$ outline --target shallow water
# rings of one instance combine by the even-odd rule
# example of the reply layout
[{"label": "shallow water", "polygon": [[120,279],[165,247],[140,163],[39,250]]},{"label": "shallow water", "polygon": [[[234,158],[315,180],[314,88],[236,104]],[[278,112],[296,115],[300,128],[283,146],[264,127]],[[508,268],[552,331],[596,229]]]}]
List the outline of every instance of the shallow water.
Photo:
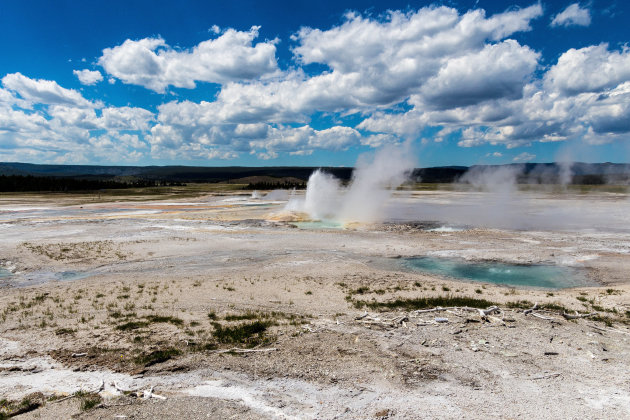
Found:
[{"label": "shallow water", "polygon": [[319,229],[343,229],[344,224],[340,222],[329,220],[322,220],[318,221],[293,222],[292,224],[301,229],[309,230],[314,229],[314,230]]},{"label": "shallow water", "polygon": [[7,280],[6,285],[14,287],[27,287],[47,283],[53,281],[73,281],[83,279],[94,275],[90,272],[64,271],[59,272],[38,270],[30,272],[18,274],[14,274],[9,272],[9,276],[3,277],[2,272],[0,272],[0,279]]},{"label": "shallow water", "polygon": [[525,287],[553,288],[553,289],[574,287],[592,284],[583,272],[572,268],[549,265],[520,265],[495,262],[471,262],[460,259],[455,259],[428,257],[417,257],[401,260],[405,268],[420,272],[440,275],[457,279]]},{"label": "shallow water", "polygon": [[12,273],[4,268],[0,267],[0,279],[3,279],[8,278],[12,276]]}]

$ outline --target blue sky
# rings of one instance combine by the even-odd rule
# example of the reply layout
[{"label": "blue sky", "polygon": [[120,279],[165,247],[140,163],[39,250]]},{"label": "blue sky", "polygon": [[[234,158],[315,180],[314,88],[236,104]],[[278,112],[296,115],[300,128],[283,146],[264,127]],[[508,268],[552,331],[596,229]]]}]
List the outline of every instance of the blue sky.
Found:
[{"label": "blue sky", "polygon": [[419,166],[490,164],[563,160],[630,162],[630,116],[630,5],[616,0],[525,2],[521,1],[367,2],[352,1],[286,2],[234,1],[225,3],[201,1],[55,1],[7,0],[0,2],[0,161],[146,165],[353,165],[358,155],[392,143],[412,142]]}]

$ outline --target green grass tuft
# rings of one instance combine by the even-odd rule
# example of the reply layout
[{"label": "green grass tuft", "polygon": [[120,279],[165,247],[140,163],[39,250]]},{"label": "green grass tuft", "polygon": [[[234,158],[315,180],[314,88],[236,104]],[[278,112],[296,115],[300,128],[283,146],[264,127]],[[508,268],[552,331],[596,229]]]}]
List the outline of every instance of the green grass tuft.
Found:
[{"label": "green grass tuft", "polygon": [[170,360],[172,358],[181,354],[180,350],[171,347],[161,350],[157,350],[150,353],[141,355],[135,358],[134,360],[136,363],[147,367]]},{"label": "green grass tuft", "polygon": [[115,327],[117,330],[124,331],[129,331],[141,328],[147,327],[150,323],[143,321],[132,321],[121,324],[120,324]]},{"label": "green grass tuft", "polygon": [[235,326],[225,327],[218,323],[213,323],[214,330],[212,333],[213,337],[220,343],[227,344],[241,344],[249,347],[253,347],[257,345],[262,344],[268,341],[265,336],[265,332],[273,323],[269,321],[255,321],[253,322],[240,324]]},{"label": "green grass tuft", "polygon": [[396,309],[413,310],[440,307],[462,307],[487,308],[496,304],[487,300],[468,297],[450,296],[429,297],[410,299],[398,299],[391,301],[383,302],[371,301],[373,302],[359,301],[355,301],[354,304],[357,308],[367,307],[374,310],[382,310],[387,309],[391,310]]}]

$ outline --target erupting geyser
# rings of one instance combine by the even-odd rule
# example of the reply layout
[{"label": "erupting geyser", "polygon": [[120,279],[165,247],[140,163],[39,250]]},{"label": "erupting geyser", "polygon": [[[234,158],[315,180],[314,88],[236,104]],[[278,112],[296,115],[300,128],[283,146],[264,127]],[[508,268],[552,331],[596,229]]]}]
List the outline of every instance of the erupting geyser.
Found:
[{"label": "erupting geyser", "polygon": [[306,213],[311,219],[319,220],[324,219],[342,222],[363,222],[368,223],[381,221],[384,215],[386,203],[392,192],[406,180],[414,167],[415,161],[408,145],[386,146],[375,154],[371,160],[367,160],[364,156],[360,157],[354,170],[352,179],[348,187],[343,187],[335,177],[320,170],[315,171],[310,177],[307,184],[306,195],[302,198],[292,198],[284,210]]}]

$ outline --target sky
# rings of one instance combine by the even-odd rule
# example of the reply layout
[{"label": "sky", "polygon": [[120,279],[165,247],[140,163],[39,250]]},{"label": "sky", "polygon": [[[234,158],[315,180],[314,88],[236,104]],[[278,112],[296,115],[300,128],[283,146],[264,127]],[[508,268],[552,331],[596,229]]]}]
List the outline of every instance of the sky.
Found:
[{"label": "sky", "polygon": [[419,167],[564,161],[630,162],[630,3],[621,0],[561,1],[353,1],[233,1],[229,2],[150,0],[146,1],[0,0],[0,161],[58,164],[245,166],[353,166],[359,155],[373,152],[388,144],[410,144]]}]

